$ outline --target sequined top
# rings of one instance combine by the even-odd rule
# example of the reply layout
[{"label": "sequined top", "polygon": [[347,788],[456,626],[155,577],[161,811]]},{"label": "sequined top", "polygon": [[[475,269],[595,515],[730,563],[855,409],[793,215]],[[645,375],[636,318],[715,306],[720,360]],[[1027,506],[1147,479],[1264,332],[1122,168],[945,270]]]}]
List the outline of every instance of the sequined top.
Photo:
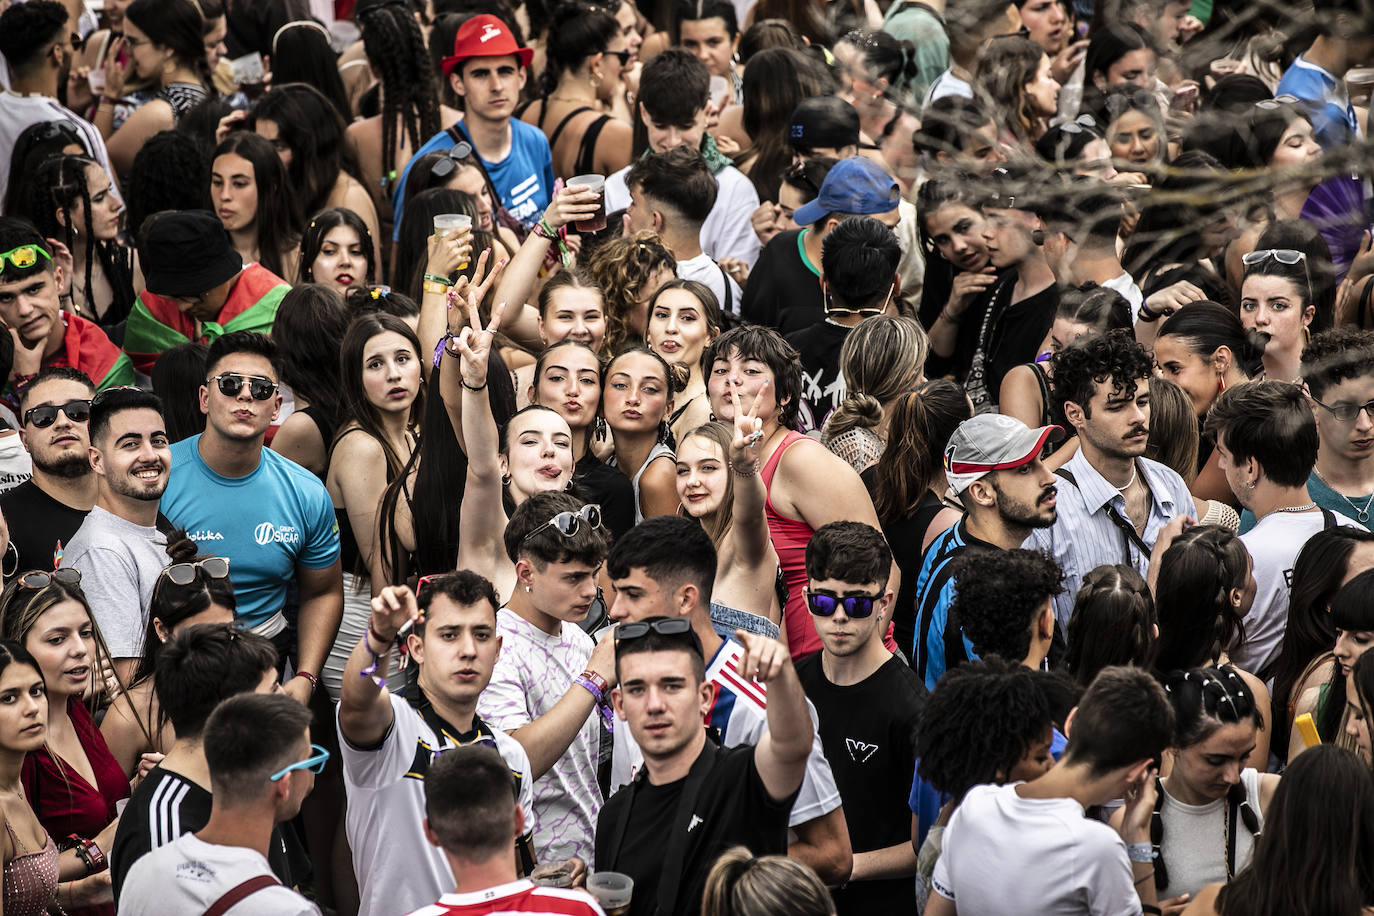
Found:
[{"label": "sequined top", "polygon": [[59,852],[50,835],[45,833],[46,844],[38,852],[29,852],[10,824],[5,823],[17,854],[3,866],[3,896],[5,916],[44,916],[50,903],[54,900],[59,880]]}]

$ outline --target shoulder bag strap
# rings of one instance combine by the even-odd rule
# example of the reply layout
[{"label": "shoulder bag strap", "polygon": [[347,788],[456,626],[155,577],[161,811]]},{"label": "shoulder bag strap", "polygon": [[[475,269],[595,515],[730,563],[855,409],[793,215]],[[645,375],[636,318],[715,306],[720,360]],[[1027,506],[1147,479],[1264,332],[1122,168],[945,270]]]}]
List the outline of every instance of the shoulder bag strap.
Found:
[{"label": "shoulder bag strap", "polygon": [[255,876],[246,880],[232,888],[211,905],[205,912],[203,916],[221,916],[238,903],[253,894],[263,889],[281,884],[276,878],[269,874]]},{"label": "shoulder bag strap", "polygon": [[690,834],[691,819],[703,786],[714,769],[720,749],[708,736],[702,751],[689,772],[676,808],[669,836],[663,850],[664,869],[661,873],[657,897],[657,912],[662,916],[673,913],[678,907],[678,893],[682,880]]}]

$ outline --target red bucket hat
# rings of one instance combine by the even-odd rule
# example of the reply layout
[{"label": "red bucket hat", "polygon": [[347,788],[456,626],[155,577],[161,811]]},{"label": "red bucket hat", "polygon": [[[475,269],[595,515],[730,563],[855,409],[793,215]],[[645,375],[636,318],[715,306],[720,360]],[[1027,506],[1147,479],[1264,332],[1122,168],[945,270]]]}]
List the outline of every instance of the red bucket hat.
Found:
[{"label": "red bucket hat", "polygon": [[478,57],[496,57],[516,55],[522,67],[529,67],[534,51],[517,44],[513,35],[503,21],[492,14],[479,14],[467,20],[460,28],[455,38],[454,53],[442,60],[442,69],[445,75],[450,75],[465,60]]}]

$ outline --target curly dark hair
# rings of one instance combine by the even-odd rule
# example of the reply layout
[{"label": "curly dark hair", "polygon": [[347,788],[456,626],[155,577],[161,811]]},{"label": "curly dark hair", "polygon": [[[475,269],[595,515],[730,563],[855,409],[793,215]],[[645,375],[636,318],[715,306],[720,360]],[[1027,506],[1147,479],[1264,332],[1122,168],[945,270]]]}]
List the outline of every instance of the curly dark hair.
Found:
[{"label": "curly dark hair", "polygon": [[1136,341],[1129,330],[1117,329],[1102,335],[1087,335],[1053,356],[1053,396],[1061,411],[1066,403],[1072,401],[1081,407],[1085,418],[1091,416],[1090,403],[1098,385],[1111,381],[1112,393],[1133,398],[1138,387],[1150,377],[1153,363],[1146,348]]},{"label": "curly dark hair", "polygon": [[778,408],[778,426],[790,429],[796,429],[799,416],[802,387],[802,375],[799,354],[777,331],[769,327],[754,325],[743,325],[725,332],[713,340],[705,349],[701,358],[702,374],[708,378],[715,359],[728,359],[735,353],[742,359],[754,359],[765,363],[773,373],[773,390]]},{"label": "curly dark hair", "polygon": [[214,210],[210,194],[210,150],[202,148],[194,136],[175,130],[158,132],[143,144],[134,157],[129,176],[123,187],[126,208],[126,225],[131,235],[138,236],[148,216],[166,210]]},{"label": "curly dark hair", "polygon": [[1347,380],[1374,374],[1374,331],[1346,327],[1328,330],[1313,335],[1303,350],[1301,360],[1301,373],[1303,381],[1312,397],[1320,401],[1329,389]]},{"label": "curly dark hair", "polygon": [[916,745],[919,776],[941,793],[950,795],[957,804],[974,785],[1005,782],[1016,765],[1036,742],[1042,741],[1053,724],[1052,704],[1045,683],[1054,677],[996,657],[967,663],[945,674],[929,697],[921,714]]},{"label": "curly dark hair", "polygon": [[1030,650],[1030,625],[1047,601],[1063,589],[1063,572],[1059,564],[1047,554],[1034,550],[1015,549],[1006,551],[984,550],[969,551],[955,562],[953,573],[958,586],[949,611],[951,625],[959,625],[980,657],[996,654],[1013,661],[1021,661]]}]

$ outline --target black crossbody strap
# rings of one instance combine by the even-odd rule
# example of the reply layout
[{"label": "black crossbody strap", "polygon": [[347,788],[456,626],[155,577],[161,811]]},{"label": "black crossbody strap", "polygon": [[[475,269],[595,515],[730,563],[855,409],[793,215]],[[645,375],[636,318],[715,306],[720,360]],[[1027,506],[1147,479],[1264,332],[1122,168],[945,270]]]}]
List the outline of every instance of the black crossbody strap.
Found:
[{"label": "black crossbody strap", "polygon": [[701,752],[689,771],[673,819],[671,833],[663,850],[664,868],[660,876],[657,899],[660,916],[673,913],[678,907],[678,892],[681,885],[690,835],[691,821],[702,789],[714,768],[721,748],[708,737]]},{"label": "black crossbody strap", "polygon": [[[1132,543],[1147,559],[1151,555],[1152,549],[1142,538],[1128,519],[1124,517],[1116,507],[1109,504],[1105,507],[1109,519],[1124,535],[1128,543],[1124,545],[1124,564],[1132,567],[1131,557],[1129,547]],[[1054,473],[1077,488],[1079,487],[1073,474],[1065,468],[1059,468]]]}]

